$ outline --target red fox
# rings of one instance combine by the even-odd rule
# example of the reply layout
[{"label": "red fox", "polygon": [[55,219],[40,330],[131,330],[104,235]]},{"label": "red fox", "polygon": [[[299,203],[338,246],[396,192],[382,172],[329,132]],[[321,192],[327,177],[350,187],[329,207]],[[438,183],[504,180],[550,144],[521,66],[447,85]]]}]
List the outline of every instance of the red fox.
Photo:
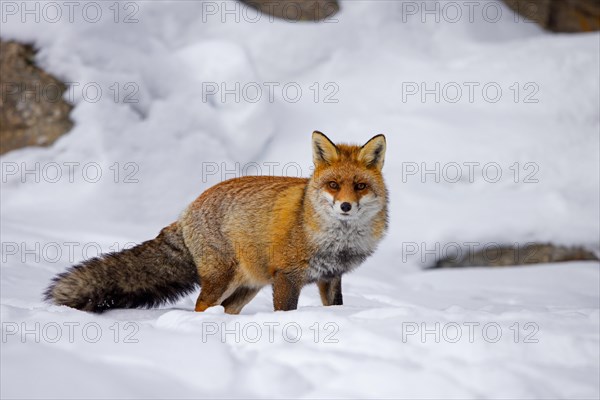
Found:
[{"label": "red fox", "polygon": [[178,220],[162,230],[156,238],[120,252],[107,254],[83,262],[56,276],[45,294],[45,300],[85,311],[100,312],[115,308],[151,307],[174,301],[201,286],[195,309],[202,312],[211,306],[222,305],[227,313],[236,314],[266,285],[272,285],[274,310],[296,310],[301,287],[310,283],[317,283],[323,305],[342,305],[341,276],[359,266],[373,252],[387,230],[387,191],[382,174],[386,145],[385,136],[377,135],[361,146],[332,143],[323,133],[315,131],[312,136],[314,174],[309,178],[249,176],[224,181],[206,190],[182,214]]}]

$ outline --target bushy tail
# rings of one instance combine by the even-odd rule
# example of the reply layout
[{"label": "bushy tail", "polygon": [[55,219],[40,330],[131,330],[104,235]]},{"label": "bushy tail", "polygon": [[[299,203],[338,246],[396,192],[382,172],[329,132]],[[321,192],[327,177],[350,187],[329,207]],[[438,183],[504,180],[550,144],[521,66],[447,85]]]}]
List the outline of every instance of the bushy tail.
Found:
[{"label": "bushy tail", "polygon": [[174,223],[162,230],[156,238],[120,252],[106,254],[83,262],[56,276],[44,294],[46,300],[58,305],[64,305],[85,311],[100,312],[115,308],[127,308],[150,307],[173,301],[194,290],[199,284],[199,279],[193,259],[184,242],[179,223]]}]

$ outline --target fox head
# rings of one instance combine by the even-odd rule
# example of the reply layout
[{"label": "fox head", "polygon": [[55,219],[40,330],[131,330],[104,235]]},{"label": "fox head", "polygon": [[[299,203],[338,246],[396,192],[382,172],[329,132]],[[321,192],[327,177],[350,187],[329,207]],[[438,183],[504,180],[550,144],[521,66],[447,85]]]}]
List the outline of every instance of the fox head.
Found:
[{"label": "fox head", "polygon": [[382,173],[386,148],[386,141],[384,135],[377,135],[362,146],[357,145],[335,144],[322,133],[315,130],[312,136],[313,160],[315,167],[315,172],[311,179],[311,188],[316,194],[311,197],[316,211],[322,215],[344,221],[370,219],[380,212],[385,212],[387,201],[387,191],[383,180]]}]

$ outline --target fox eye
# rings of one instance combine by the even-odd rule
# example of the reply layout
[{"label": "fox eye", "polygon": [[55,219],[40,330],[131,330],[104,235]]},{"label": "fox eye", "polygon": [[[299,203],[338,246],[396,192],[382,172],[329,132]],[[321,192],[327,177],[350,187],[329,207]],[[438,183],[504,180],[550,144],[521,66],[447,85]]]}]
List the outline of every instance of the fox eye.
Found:
[{"label": "fox eye", "polygon": [[334,181],[330,181],[328,184],[328,185],[331,189],[338,190],[339,188],[339,187],[338,183]]},{"label": "fox eye", "polygon": [[355,190],[359,191],[363,190],[368,186],[364,183],[359,183],[355,185]]}]

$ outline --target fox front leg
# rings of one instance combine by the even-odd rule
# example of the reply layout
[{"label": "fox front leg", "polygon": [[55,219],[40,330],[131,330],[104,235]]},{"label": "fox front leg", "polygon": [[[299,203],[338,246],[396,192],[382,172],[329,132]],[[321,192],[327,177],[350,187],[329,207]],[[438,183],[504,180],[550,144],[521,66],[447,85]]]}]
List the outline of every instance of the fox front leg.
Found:
[{"label": "fox front leg", "polygon": [[277,271],[274,276],[273,281],[273,293],[274,311],[288,311],[297,309],[298,300],[303,283],[303,281],[299,275],[289,272]]},{"label": "fox front leg", "polygon": [[322,302],[324,306],[338,305],[342,305],[343,303],[341,284],[341,274],[340,276],[336,276],[330,279],[322,279],[317,282]]}]

